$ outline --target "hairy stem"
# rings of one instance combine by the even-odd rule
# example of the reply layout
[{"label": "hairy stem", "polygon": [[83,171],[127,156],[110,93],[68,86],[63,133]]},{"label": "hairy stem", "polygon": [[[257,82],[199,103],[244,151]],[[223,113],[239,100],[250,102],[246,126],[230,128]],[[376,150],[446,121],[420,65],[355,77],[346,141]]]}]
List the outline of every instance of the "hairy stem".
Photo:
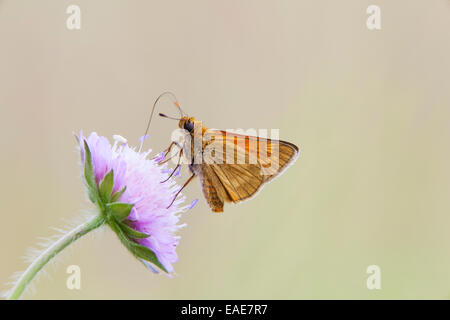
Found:
[{"label": "hairy stem", "polygon": [[14,300],[19,299],[27,286],[42,268],[53,258],[60,252],[69,245],[84,235],[100,226],[105,222],[102,214],[100,214],[62,235],[59,239],[52,244],[38,256],[22,274],[15,284],[8,298],[9,299]]}]

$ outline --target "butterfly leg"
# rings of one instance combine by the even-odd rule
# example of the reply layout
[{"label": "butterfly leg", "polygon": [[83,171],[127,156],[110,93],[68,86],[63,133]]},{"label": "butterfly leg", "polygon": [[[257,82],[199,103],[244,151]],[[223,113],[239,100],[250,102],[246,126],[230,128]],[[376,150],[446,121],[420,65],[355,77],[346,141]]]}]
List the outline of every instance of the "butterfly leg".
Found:
[{"label": "butterfly leg", "polygon": [[164,155],[164,159],[167,155],[171,150],[171,149],[175,143],[176,142],[172,141],[168,148],[163,152],[165,152]]},{"label": "butterfly leg", "polygon": [[177,165],[170,175],[169,176],[168,178],[163,181],[160,182],[162,183],[167,182],[173,175],[180,166],[180,164],[183,152],[183,149],[181,149],[179,153],[179,156]]},{"label": "butterfly leg", "polygon": [[167,209],[171,207],[174,202],[179,194],[192,180],[195,176],[195,174],[192,174],[190,178],[186,181],[179,191],[176,193],[172,201],[168,207],[167,208]]},{"label": "butterfly leg", "polygon": [[[169,146],[169,147],[162,151],[164,154],[163,160],[171,150],[171,148],[172,148],[174,144],[177,144],[173,141],[172,141]],[[159,157],[159,155],[156,155],[156,156],[151,159],[153,160]]]},{"label": "butterfly leg", "polygon": [[[172,146],[175,145],[181,150],[183,150],[183,148],[176,142],[172,142],[171,144],[165,153],[163,159],[165,158],[170,151]],[[157,163],[160,165],[165,163],[172,159],[175,155],[172,155],[171,157]],[[180,153],[177,154],[181,155]]]},{"label": "butterfly leg", "polygon": [[159,162],[158,161],[158,165],[161,165],[168,162],[169,161],[175,157],[173,156],[172,156],[168,158]]}]

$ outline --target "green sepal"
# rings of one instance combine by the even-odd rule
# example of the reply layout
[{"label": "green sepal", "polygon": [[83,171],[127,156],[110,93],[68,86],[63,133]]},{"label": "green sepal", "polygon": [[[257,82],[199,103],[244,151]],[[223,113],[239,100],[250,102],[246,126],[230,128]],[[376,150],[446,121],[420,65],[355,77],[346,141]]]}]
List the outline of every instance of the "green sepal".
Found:
[{"label": "green sepal", "polygon": [[99,191],[102,198],[105,202],[110,202],[110,200],[114,184],[114,174],[112,168],[109,173],[105,175],[105,176],[99,187]]},{"label": "green sepal", "polygon": [[121,228],[117,222],[113,220],[109,220],[108,223],[112,229],[118,236],[120,240],[129,251],[137,258],[139,258],[149,262],[155,265],[159,268],[167,273],[168,272],[160,262],[157,258],[154,252],[148,248],[133,241],[129,239],[125,233]]},{"label": "green sepal", "polygon": [[132,245],[131,246],[127,248],[137,257],[152,263],[167,273],[169,273],[159,261],[156,256],[154,252],[148,248],[135,242],[130,241],[128,242]]},{"label": "green sepal", "polygon": [[133,204],[125,203],[116,202],[112,203],[108,203],[105,205],[107,214],[111,215],[115,218],[120,222],[127,218],[131,211],[134,205]]},{"label": "green sepal", "polygon": [[142,239],[150,237],[150,235],[145,233],[140,232],[136,230],[124,223],[120,223],[119,225],[123,232],[129,237],[136,239]]},{"label": "green sepal", "polygon": [[118,191],[113,194],[112,194],[111,198],[111,202],[117,202],[125,191],[126,190],[126,186],[124,187],[120,190]]},{"label": "green sepal", "polygon": [[91,152],[88,145],[86,141],[84,141],[85,157],[84,172],[85,180],[87,185],[88,191],[88,195],[90,199],[93,203],[97,203],[99,195],[94,173],[92,161],[92,157]]}]

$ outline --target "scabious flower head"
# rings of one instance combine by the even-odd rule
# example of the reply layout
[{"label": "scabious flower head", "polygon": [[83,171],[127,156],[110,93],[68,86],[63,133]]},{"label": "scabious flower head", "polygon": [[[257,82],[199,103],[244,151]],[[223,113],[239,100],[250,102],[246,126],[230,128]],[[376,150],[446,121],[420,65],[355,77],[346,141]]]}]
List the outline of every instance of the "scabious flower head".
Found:
[{"label": "scabious flower head", "polygon": [[[168,178],[169,172],[166,164],[162,165],[157,164],[159,159],[148,159],[149,151],[141,152],[129,147],[126,140],[119,136],[114,136],[115,141],[112,146],[107,138],[98,135],[94,132],[86,138],[81,134],[79,139],[80,143],[81,158],[84,165],[85,177],[91,200],[96,203],[105,216],[106,221],[116,233],[124,245],[138,258],[148,266],[150,262],[170,273],[174,270],[172,264],[177,261],[176,249],[179,239],[175,234],[183,225],[179,225],[179,214],[192,206],[182,206],[185,200],[185,196],[179,196],[170,207],[169,206],[180,187],[173,179],[160,183]],[[89,175],[93,176],[90,181]]]}]

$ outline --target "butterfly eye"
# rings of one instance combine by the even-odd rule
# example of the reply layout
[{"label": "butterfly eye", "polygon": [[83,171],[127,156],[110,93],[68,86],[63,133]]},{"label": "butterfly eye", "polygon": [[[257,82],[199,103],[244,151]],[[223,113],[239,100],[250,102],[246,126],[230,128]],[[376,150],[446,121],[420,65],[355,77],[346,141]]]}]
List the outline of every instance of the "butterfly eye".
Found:
[{"label": "butterfly eye", "polygon": [[194,123],[188,120],[187,120],[184,125],[184,129],[188,131],[188,132],[192,132],[194,128]]}]

